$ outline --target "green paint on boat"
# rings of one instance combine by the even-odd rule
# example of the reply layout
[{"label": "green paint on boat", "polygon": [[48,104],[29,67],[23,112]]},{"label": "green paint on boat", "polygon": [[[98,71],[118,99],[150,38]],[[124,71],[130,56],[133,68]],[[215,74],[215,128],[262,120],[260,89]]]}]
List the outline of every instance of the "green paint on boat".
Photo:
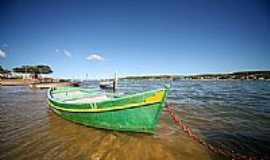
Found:
[{"label": "green paint on boat", "polygon": [[52,88],[48,90],[48,103],[50,107],[56,113],[68,120],[88,126],[99,128],[115,130],[120,131],[143,132],[148,133],[154,133],[156,126],[159,121],[161,113],[166,102],[169,87],[167,87],[157,90],[148,91],[131,95],[122,95],[122,97],[118,95],[111,94],[107,94],[101,91],[94,88],[66,87],[61,87],[59,88]]}]

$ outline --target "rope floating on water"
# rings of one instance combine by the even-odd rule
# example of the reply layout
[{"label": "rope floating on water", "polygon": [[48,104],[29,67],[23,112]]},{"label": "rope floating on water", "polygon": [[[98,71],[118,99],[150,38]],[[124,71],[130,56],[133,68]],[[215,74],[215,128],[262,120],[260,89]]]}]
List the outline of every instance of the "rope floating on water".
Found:
[{"label": "rope floating on water", "polygon": [[[204,141],[194,134],[188,126],[177,116],[174,113],[168,106],[165,106],[164,111],[169,114],[170,118],[174,121],[177,126],[185,132],[183,133],[185,133],[195,141],[209,149],[211,151],[215,153],[231,159],[234,160],[255,160],[259,159],[263,160],[264,158],[260,158],[253,156],[248,156],[242,155],[233,151],[228,151],[220,147],[215,146],[211,144],[209,144]],[[265,157],[265,160],[266,159],[270,158],[269,157]]]}]

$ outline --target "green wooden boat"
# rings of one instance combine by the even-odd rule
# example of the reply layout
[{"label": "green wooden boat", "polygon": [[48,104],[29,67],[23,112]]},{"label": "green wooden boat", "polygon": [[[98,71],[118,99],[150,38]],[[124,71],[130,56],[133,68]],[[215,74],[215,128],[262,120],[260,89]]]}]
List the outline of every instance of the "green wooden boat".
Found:
[{"label": "green wooden boat", "polygon": [[159,119],[167,98],[167,94],[169,87],[164,88],[156,90],[148,91],[131,95],[118,95],[105,93],[93,88],[89,89],[82,88],[78,87],[62,87],[58,88],[52,88],[48,90],[48,104],[52,110],[66,119],[74,122],[93,127],[121,131],[143,132],[150,133],[154,133],[156,125],[159,121]]}]

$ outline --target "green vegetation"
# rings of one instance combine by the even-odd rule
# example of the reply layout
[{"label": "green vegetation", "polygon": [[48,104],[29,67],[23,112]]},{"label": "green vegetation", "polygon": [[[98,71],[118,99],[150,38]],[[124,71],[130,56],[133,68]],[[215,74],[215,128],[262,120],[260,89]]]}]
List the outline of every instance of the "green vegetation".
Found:
[{"label": "green vegetation", "polygon": [[0,72],[1,74],[4,70],[2,66],[0,64]]},{"label": "green vegetation", "polygon": [[252,80],[263,80],[270,79],[270,71],[245,71],[243,72],[237,72],[222,74],[210,74],[192,75],[188,76],[174,75],[162,75],[138,76],[130,76],[122,78],[123,79],[134,79],[134,80],[138,79],[143,80],[141,79],[154,80],[198,80],[211,79],[215,80],[230,79],[240,79],[245,80],[243,79]]},{"label": "green vegetation", "polygon": [[123,79],[136,79],[134,80],[138,79],[143,80],[141,79],[150,80],[168,80],[166,79],[173,80],[180,79],[184,76],[170,75],[151,75],[147,76],[130,76],[122,78]]},{"label": "green vegetation", "polygon": [[6,74],[10,73],[10,71],[5,69],[0,65],[0,74]]},{"label": "green vegetation", "polygon": [[27,73],[32,74],[35,76],[33,77],[37,79],[39,74],[48,74],[53,72],[52,70],[49,66],[45,65],[38,65],[34,66],[26,65],[22,65],[24,66],[14,68],[13,71],[17,73]]}]

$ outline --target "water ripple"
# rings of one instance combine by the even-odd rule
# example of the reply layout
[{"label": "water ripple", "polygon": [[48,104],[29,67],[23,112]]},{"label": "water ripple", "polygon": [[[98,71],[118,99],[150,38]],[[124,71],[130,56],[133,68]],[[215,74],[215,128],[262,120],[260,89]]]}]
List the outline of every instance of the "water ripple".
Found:
[{"label": "water ripple", "polygon": [[[48,109],[45,90],[32,90],[26,87],[0,87],[0,159],[121,159],[209,159],[210,157],[206,149],[199,145],[193,142],[187,137],[177,128],[166,114],[162,113],[160,122],[158,125],[156,134],[151,136],[143,134],[125,133],[101,130],[83,126],[65,120],[58,116]],[[254,155],[266,155],[270,149],[270,82],[264,81],[176,81],[172,82],[168,81],[128,80],[119,81],[119,91],[126,93],[133,93],[163,87],[164,83],[172,83],[172,89],[168,96],[168,104],[185,123],[189,125],[192,130],[206,141],[210,143],[219,145],[225,148],[245,154]],[[96,85],[99,83],[94,81],[92,82],[84,82],[82,86]]]}]

